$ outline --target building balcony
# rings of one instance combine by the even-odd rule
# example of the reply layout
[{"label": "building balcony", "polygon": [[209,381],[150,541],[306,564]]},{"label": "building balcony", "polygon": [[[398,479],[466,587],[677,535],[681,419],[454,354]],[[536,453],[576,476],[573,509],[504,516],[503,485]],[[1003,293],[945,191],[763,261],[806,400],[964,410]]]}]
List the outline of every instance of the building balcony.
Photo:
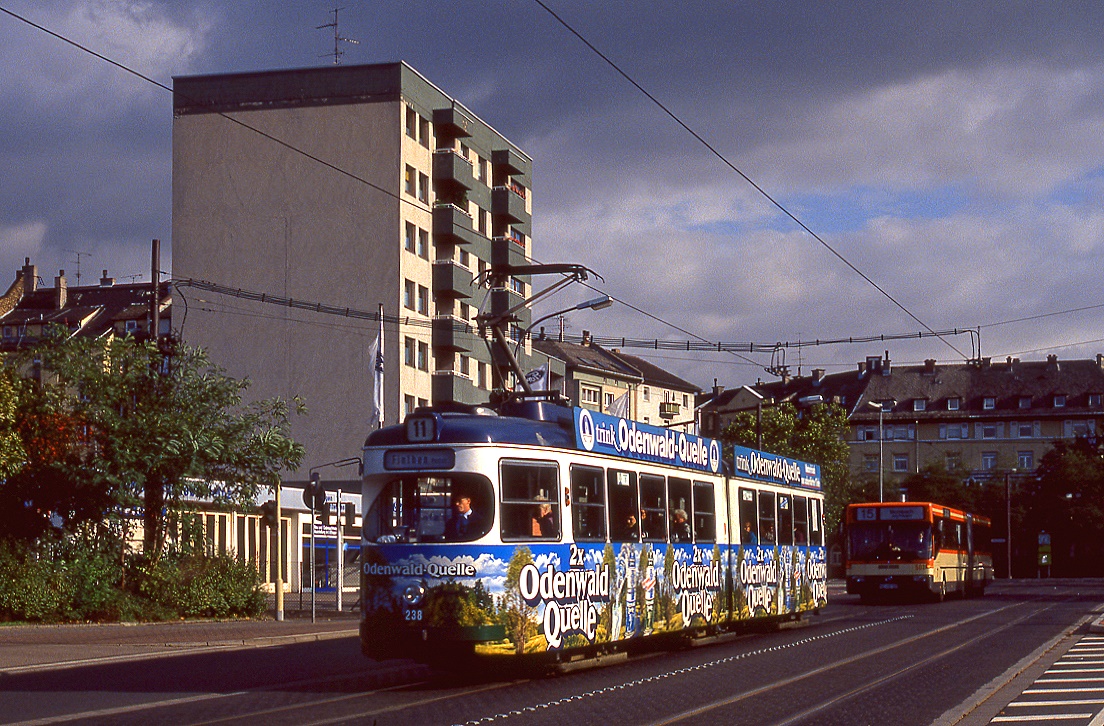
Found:
[{"label": "building balcony", "polygon": [[439,238],[445,238],[455,244],[476,244],[482,236],[473,230],[471,216],[466,212],[453,204],[437,204],[433,210],[433,234]]},{"label": "building balcony", "polygon": [[446,350],[467,352],[471,350],[474,331],[471,324],[455,317],[446,315],[447,316],[436,316],[432,322],[432,345],[435,350]]},{"label": "building balcony", "polygon": [[433,270],[433,295],[449,298],[471,298],[473,275],[472,271],[450,260],[434,261]]},{"label": "building balcony", "polygon": [[531,161],[512,148],[493,150],[491,160],[493,165],[503,170],[512,175],[522,175],[527,177],[531,175]]},{"label": "building balcony", "polygon": [[439,134],[455,137],[471,137],[474,124],[474,119],[462,108],[455,105],[448,107],[433,110],[433,123]]},{"label": "building balcony", "polygon": [[491,240],[491,264],[508,264],[514,266],[530,264],[526,257],[524,248],[520,246],[510,237],[496,237]]},{"label": "building balcony", "polygon": [[659,416],[666,420],[671,420],[678,416],[680,408],[680,404],[673,402],[661,402],[659,409]]},{"label": "building balcony", "polygon": [[477,403],[484,399],[469,377],[452,370],[438,370],[433,372],[431,382],[433,403],[438,404],[450,402]]},{"label": "building balcony", "polygon": [[434,152],[432,160],[433,181],[440,187],[445,186],[467,191],[474,187],[475,181],[471,162],[450,149],[445,149]]},{"label": "building balcony", "polygon": [[518,193],[514,188],[507,186],[497,186],[492,189],[492,202],[491,211],[493,215],[499,216],[512,223],[521,223],[528,224],[531,220],[531,215],[527,212],[525,198]]}]

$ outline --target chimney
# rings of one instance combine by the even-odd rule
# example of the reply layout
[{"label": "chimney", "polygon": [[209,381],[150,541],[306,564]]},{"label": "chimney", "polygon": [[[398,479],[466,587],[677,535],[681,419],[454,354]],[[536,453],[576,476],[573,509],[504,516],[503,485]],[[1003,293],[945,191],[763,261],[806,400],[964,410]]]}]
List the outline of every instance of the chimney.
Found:
[{"label": "chimney", "polygon": [[1047,356],[1047,371],[1058,371],[1059,369],[1058,357],[1055,353]]},{"label": "chimney", "polygon": [[924,374],[934,374],[936,367],[936,359],[926,359],[924,362]]},{"label": "chimney", "polygon": [[876,356],[867,356],[866,361],[866,370],[872,373],[880,370],[881,364],[881,358]]},{"label": "chimney", "polygon": [[64,308],[67,302],[67,282],[65,276],[65,271],[63,268],[55,278],[54,297],[55,309],[60,310]]},{"label": "chimney", "polygon": [[886,350],[884,354],[881,371],[883,376],[889,376],[891,372],[891,362],[888,350]]},{"label": "chimney", "polygon": [[860,380],[864,377],[867,369],[867,362],[860,362],[857,364],[858,368],[858,376]]},{"label": "chimney", "polygon": [[24,284],[24,293],[28,294],[36,291],[38,278],[36,266],[30,263],[30,257],[25,258],[25,264],[22,270],[22,276]]},{"label": "chimney", "polygon": [[115,278],[108,277],[108,270],[105,269],[100,280],[100,287],[112,287],[115,283]]},{"label": "chimney", "polygon": [[[718,384],[718,379],[715,378],[713,385],[713,395],[714,399],[718,398],[725,390],[724,386]],[[1098,360],[1099,358],[1102,356],[1098,356]]]},{"label": "chimney", "polygon": [[1104,355],[1100,354],[1096,354],[1096,360],[1098,367],[1104,370]]},{"label": "chimney", "polygon": [[591,346],[591,336],[590,331],[586,330],[582,330],[582,346]]},{"label": "chimney", "polygon": [[822,368],[814,368],[812,371],[812,378],[814,384],[819,384],[823,379],[825,375],[826,370]]}]

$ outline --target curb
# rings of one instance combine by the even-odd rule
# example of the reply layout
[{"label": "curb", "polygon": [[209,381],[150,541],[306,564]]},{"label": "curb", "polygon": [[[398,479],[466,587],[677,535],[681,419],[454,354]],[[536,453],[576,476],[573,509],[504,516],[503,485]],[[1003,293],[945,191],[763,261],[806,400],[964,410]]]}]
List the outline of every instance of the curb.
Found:
[{"label": "curb", "polygon": [[1097,617],[1090,625],[1089,629],[1091,633],[1098,634],[1104,633],[1104,615]]}]

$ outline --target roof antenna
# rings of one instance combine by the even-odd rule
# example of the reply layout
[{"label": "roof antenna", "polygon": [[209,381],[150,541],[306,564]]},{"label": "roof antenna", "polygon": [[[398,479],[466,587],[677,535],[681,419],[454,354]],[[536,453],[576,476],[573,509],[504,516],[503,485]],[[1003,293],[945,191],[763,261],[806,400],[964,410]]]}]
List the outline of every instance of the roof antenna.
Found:
[{"label": "roof antenna", "polygon": [[339,34],[338,23],[338,15],[339,11],[345,9],[336,7],[332,10],[333,18],[333,22],[317,26],[316,29],[333,28],[333,39],[334,45],[332,53],[321,54],[319,57],[328,57],[332,56],[334,65],[340,65],[340,58],[344,53],[340,46],[341,42],[355,44],[359,44],[358,40],[344,37]]},{"label": "roof antenna", "polygon": [[81,258],[90,256],[90,254],[86,252],[66,249],[65,251],[74,254],[76,257],[76,287],[80,287],[80,281],[82,276],[81,271]]}]

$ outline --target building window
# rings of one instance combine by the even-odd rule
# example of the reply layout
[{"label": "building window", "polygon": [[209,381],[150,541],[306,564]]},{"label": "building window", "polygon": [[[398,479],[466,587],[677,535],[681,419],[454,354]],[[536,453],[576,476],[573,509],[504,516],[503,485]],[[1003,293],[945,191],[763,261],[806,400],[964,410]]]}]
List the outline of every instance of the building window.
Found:
[{"label": "building window", "polygon": [[913,400],[913,410],[917,412],[921,412],[926,410],[927,399],[918,398]]},{"label": "building window", "polygon": [[416,367],[416,341],[409,337],[404,337],[404,364],[411,367]]},{"label": "building window", "polygon": [[488,214],[485,209],[479,208],[477,216],[477,229],[480,234],[487,235],[488,225]]},{"label": "building window", "polygon": [[988,410],[992,410],[996,408],[996,397],[983,397],[983,409]]},{"label": "building window", "polygon": [[1030,470],[1034,469],[1034,456],[1033,451],[1018,451],[1018,468],[1024,470]]},{"label": "building window", "polygon": [[417,254],[421,257],[428,260],[429,258],[429,249],[430,245],[429,240],[429,231],[422,229],[418,229],[418,239]]},{"label": "building window", "polygon": [[415,196],[416,194],[416,170],[411,166],[407,164],[405,168],[404,187],[405,191],[408,195]]},{"label": "building window", "polygon": [[460,355],[459,371],[462,375],[470,377],[470,357],[466,355]]},{"label": "building window", "polygon": [[997,469],[997,452],[982,452],[982,469],[986,471],[991,471]]},{"label": "building window", "polygon": [[1088,403],[1089,407],[1096,408],[1101,407],[1102,403],[1102,394],[1096,393],[1094,394],[1089,394],[1088,399]]},{"label": "building window", "polygon": [[986,423],[981,425],[981,439],[993,439],[998,438],[999,429],[997,423]]},{"label": "building window", "polygon": [[909,471],[909,458],[908,454],[898,454],[893,454],[893,459],[892,464],[894,472],[905,472]]},{"label": "building window", "polygon": [[1053,406],[1056,408],[1066,407],[1066,396],[1060,394],[1053,397]]},{"label": "building window", "polygon": [[939,435],[941,439],[964,439],[968,437],[968,433],[967,424],[953,423],[955,424],[940,424],[939,429]]},{"label": "building window", "polygon": [[1084,437],[1096,434],[1095,420],[1089,420],[1067,420],[1063,422],[1063,434],[1065,438]]},{"label": "building window", "polygon": [[481,182],[486,183],[488,179],[488,160],[480,156],[478,159],[477,169],[478,167],[478,180]]},{"label": "building window", "polygon": [[863,456],[863,471],[870,473],[878,472],[879,457],[875,454],[869,454]]},{"label": "building window", "polygon": [[684,408],[688,408],[688,394],[683,394],[682,397],[682,405]]},{"label": "building window", "polygon": [[405,226],[404,246],[406,250],[412,253],[416,251],[415,243],[416,237],[416,229],[414,224],[406,221]]},{"label": "building window", "polygon": [[960,407],[960,398],[956,397],[952,397],[947,399],[947,410],[957,411]]},{"label": "building window", "polygon": [[643,386],[642,397],[644,402],[650,402],[650,390],[648,386]]},{"label": "building window", "polygon": [[1018,404],[1020,409],[1027,409],[1031,408],[1032,398],[1027,396],[1023,396],[1019,398]]},{"label": "building window", "polygon": [[477,368],[477,386],[481,389],[488,389],[488,368],[487,364],[483,362],[479,362]]},{"label": "building window", "polygon": [[424,286],[419,285],[417,293],[417,312],[425,315],[429,315],[429,290]]},{"label": "building window", "polygon": [[466,249],[461,246],[458,250],[458,261],[461,266],[471,269],[471,253]]},{"label": "building window", "polygon": [[429,351],[429,346],[427,342],[423,341],[418,341],[417,346],[417,368],[423,371],[428,371]]},{"label": "building window", "polygon": [[1012,427],[1016,432],[1017,438],[1032,438],[1034,435],[1034,425],[1030,422],[1023,422],[1021,423],[1013,423]]},{"label": "building window", "polygon": [[407,309],[414,310],[416,309],[416,284],[410,280],[404,280],[404,305]]},{"label": "building window", "polygon": [[945,455],[945,467],[948,472],[952,472],[961,469],[961,454],[958,452],[947,452]]},{"label": "building window", "polygon": [[591,386],[580,385],[580,401],[581,405],[599,406],[601,392],[599,388],[589,387]]},{"label": "building window", "polygon": [[613,405],[615,398],[613,392],[606,392],[603,396],[603,410],[608,412]]},{"label": "building window", "polygon": [[418,115],[412,107],[408,106],[406,108],[405,123],[405,128],[407,136],[415,140],[417,136],[417,125]]},{"label": "building window", "polygon": [[409,395],[404,395],[404,414],[408,416],[413,413],[416,407],[416,402],[414,397]]},{"label": "building window", "polygon": [[418,172],[418,180],[417,197],[420,201],[428,203],[429,197],[429,179],[427,175],[421,172]]},{"label": "building window", "polygon": [[907,425],[897,425],[893,426],[889,425],[885,426],[885,440],[911,440],[915,438],[915,424],[909,424]]},{"label": "building window", "polygon": [[510,281],[510,287],[513,292],[519,295],[524,296],[525,290],[524,282],[516,277],[511,276]]},{"label": "building window", "polygon": [[422,398],[418,398],[418,406],[424,408],[429,406],[429,401],[426,399]]},{"label": "building window", "polygon": [[877,428],[869,426],[863,426],[856,429],[857,440],[862,441],[872,441],[877,439]]},{"label": "building window", "polygon": [[419,116],[419,141],[423,147],[430,148],[430,124],[427,118]]}]

